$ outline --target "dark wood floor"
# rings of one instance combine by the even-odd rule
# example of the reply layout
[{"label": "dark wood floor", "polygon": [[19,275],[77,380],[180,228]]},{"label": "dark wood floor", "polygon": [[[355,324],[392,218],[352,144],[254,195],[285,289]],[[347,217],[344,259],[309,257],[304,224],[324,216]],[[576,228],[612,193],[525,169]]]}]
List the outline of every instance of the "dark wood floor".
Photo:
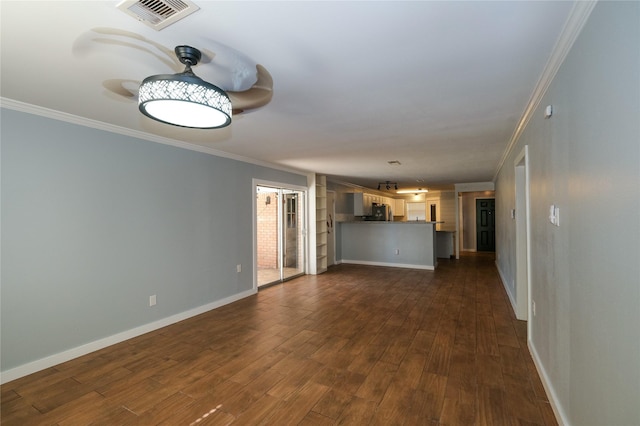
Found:
[{"label": "dark wood floor", "polygon": [[238,302],[6,384],[2,386],[1,417],[3,426],[42,424],[73,425],[179,425],[224,424],[257,425],[550,425],[557,424],[526,346],[526,323],[515,320],[495,269],[493,255],[479,255],[441,261],[437,272],[340,264],[319,276],[307,276],[268,288]]}]

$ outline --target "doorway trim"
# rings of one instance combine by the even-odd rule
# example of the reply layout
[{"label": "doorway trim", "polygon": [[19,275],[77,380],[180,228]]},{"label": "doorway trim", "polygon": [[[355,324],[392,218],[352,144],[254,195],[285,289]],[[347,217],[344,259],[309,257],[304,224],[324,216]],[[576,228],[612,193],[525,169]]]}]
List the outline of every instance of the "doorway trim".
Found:
[{"label": "doorway trim", "polygon": [[460,206],[462,204],[460,195],[464,192],[496,191],[494,182],[477,182],[475,183],[469,183],[455,184],[455,195],[454,199],[455,203],[455,219],[456,223],[455,246],[455,255],[456,259],[460,259],[460,243],[462,239],[460,234],[461,230],[460,222],[462,217]]},{"label": "doorway trim", "polygon": [[252,212],[251,219],[252,223],[253,265],[253,290],[258,291],[258,252],[257,217],[257,199],[256,195],[258,186],[263,186],[298,191],[302,192],[305,199],[303,217],[305,217],[305,223],[301,233],[303,238],[304,262],[303,267],[305,275],[309,272],[308,220],[308,187],[280,182],[264,180],[252,178]]},{"label": "doorway trim", "polygon": [[[335,222],[335,201],[337,196],[337,192],[332,190],[327,190],[327,228],[329,233],[327,240],[327,266],[331,266],[336,265],[336,251]],[[332,256],[328,255],[332,254]]]},{"label": "doorway trim", "polygon": [[530,190],[528,145],[525,145],[514,161],[515,211],[515,222],[516,250],[515,257],[516,263],[515,280],[516,302],[515,313],[518,320],[527,320],[527,336],[531,336],[531,308],[530,304],[531,296],[531,265],[530,210]]},{"label": "doorway trim", "polygon": [[[440,203],[439,199],[425,199],[426,208],[425,206],[426,212],[427,221],[435,222],[441,220]],[[432,215],[432,211],[430,207],[435,206],[434,211],[435,215]]]}]

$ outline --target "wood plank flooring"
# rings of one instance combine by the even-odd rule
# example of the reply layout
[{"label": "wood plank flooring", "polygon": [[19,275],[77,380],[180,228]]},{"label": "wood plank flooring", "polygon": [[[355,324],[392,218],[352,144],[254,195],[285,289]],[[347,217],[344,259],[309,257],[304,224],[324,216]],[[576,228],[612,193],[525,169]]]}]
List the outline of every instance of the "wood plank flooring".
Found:
[{"label": "wood plank flooring", "polygon": [[526,346],[526,323],[515,319],[495,269],[493,255],[471,255],[458,260],[441,260],[437,271],[429,271],[339,264],[320,276],[307,276],[261,290],[257,295],[3,385],[1,389],[1,425],[357,425],[556,425],[555,418]]}]

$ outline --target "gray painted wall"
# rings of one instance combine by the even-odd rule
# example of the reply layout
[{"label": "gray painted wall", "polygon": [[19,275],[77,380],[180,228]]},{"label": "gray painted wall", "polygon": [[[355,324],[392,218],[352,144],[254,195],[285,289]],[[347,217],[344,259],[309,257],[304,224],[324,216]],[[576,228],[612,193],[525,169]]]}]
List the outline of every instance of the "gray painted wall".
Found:
[{"label": "gray painted wall", "polygon": [[[306,177],[237,161],[163,145],[9,110],[3,108],[1,136],[2,267],[1,310],[1,370],[5,371],[45,357],[253,289],[252,178],[306,186]],[[149,295],[157,294],[157,306],[149,307]],[[243,264],[242,273],[235,272],[238,263]]]},{"label": "gray painted wall", "polygon": [[[528,145],[530,157],[532,297],[536,304],[536,316],[531,319],[531,346],[542,367],[564,421],[573,425],[639,425],[640,418],[640,219],[640,2],[600,2],[596,6],[530,122],[499,173],[496,181],[498,266],[506,281],[515,279],[515,223],[509,215],[514,206],[514,161],[524,145]],[[551,203],[560,206],[560,228],[548,222],[548,210]],[[553,117],[545,121],[542,110],[550,103],[554,108]]]},{"label": "gray painted wall", "polygon": [[[352,262],[362,262],[371,264],[422,267],[434,270],[436,263],[434,247],[435,232],[433,223],[387,222],[343,222],[338,224],[339,232],[336,244],[341,247],[339,259],[347,263]],[[395,255],[395,249],[399,249],[399,254]]]}]

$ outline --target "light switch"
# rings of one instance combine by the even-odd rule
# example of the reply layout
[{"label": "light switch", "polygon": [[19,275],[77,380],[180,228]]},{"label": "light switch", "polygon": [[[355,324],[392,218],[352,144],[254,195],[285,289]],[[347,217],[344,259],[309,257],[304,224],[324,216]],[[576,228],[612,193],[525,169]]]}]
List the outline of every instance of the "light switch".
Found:
[{"label": "light switch", "polygon": [[559,226],[559,207],[555,205],[551,205],[549,209],[549,221],[556,226]]}]

